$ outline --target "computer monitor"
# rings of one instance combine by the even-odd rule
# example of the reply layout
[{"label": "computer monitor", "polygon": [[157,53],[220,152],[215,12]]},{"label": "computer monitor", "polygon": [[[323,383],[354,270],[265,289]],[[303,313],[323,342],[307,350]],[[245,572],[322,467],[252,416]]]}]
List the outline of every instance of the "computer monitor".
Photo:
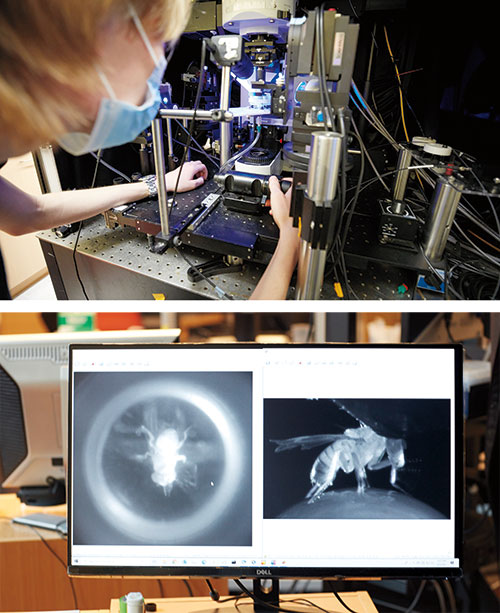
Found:
[{"label": "computer monitor", "polygon": [[117,346],[72,346],[70,360],[69,573],[76,575],[130,575],[270,578],[299,577],[459,576],[461,564],[463,469],[461,347],[452,345],[225,345],[179,345],[167,347]]},{"label": "computer monitor", "polygon": [[166,343],[178,340],[180,329],[160,330],[116,331],[13,335],[0,335],[0,485],[3,490],[17,491],[24,502],[41,505],[64,502],[64,487],[61,487],[65,477],[67,425],[68,356],[70,343],[81,342],[88,343],[119,342]]}]

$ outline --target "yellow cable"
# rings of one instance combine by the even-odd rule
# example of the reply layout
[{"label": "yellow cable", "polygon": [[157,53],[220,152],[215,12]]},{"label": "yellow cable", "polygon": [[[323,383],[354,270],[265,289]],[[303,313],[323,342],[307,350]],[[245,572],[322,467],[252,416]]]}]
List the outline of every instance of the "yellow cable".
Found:
[{"label": "yellow cable", "polygon": [[[404,110],[403,98],[402,91],[402,87],[399,70],[397,64],[393,55],[389,40],[387,30],[384,24],[384,33],[387,46],[390,56],[394,66],[399,85],[399,92],[401,113],[402,123],[405,135],[407,142],[410,141],[406,126]],[[417,170],[416,176],[423,190],[423,185]]]},{"label": "yellow cable", "polygon": [[408,143],[410,141],[408,134],[406,126],[404,110],[402,91],[401,82],[399,71],[394,57],[392,51],[388,37],[387,31],[384,25],[384,30],[385,38],[390,56],[394,66],[396,73],[399,85],[400,105],[401,109],[401,113],[403,128]]}]

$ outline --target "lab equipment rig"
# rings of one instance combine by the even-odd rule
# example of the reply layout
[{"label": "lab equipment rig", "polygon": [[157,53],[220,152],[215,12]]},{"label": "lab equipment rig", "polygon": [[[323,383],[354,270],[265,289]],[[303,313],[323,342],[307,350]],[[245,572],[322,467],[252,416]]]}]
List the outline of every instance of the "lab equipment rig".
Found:
[{"label": "lab equipment rig", "polygon": [[[269,176],[281,177],[283,191],[291,190],[291,215],[300,235],[299,262],[288,297],[296,299],[410,299],[428,291],[435,298],[497,298],[500,292],[499,221],[497,214],[500,178],[484,175],[474,157],[427,136],[405,134],[405,140],[395,139],[367,97],[373,51],[372,44],[363,94],[353,79],[359,31],[355,18],[323,5],[305,11],[295,0],[226,0],[195,3],[185,36],[201,41],[201,58],[194,58],[182,74],[183,100],[175,100],[169,83],[162,85],[162,106],[151,126],[134,143],[140,149],[135,177],[156,174],[158,197],[112,209],[104,214],[106,233],[132,231],[146,235],[148,251],[166,262],[173,254],[197,298],[247,298],[276,247],[279,232],[269,213]],[[206,163],[210,177],[203,187],[189,193],[167,193],[165,173],[194,156]],[[386,165],[375,164],[365,140],[367,129],[379,134],[390,151]],[[50,191],[51,158],[42,150],[35,155],[43,188]],[[480,197],[487,202],[488,221],[468,202],[469,197]],[[456,222],[457,211],[466,216],[481,242]],[[463,283],[464,273],[482,281],[470,287]],[[388,46],[403,97],[400,75],[385,31]],[[47,233],[41,233],[46,259],[50,252]],[[129,259],[145,260],[134,248]]]}]

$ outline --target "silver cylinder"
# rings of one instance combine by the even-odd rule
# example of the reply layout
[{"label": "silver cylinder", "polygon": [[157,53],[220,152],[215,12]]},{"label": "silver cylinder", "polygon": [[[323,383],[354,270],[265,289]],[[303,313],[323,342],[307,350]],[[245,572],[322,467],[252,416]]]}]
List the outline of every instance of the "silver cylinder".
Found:
[{"label": "silver cylinder", "polygon": [[[207,110],[196,110],[196,120],[202,121],[212,121],[231,122],[234,116],[233,113],[226,110],[217,109]],[[195,115],[195,111],[190,109],[160,109],[159,113],[160,117],[165,118],[184,119],[182,118],[192,119]]]},{"label": "silver cylinder", "polygon": [[333,201],[335,197],[337,185],[342,149],[342,137],[339,133],[331,132],[316,132],[312,134],[311,143],[311,152],[308,170],[307,197],[316,203],[321,203]]},{"label": "silver cylinder", "polygon": [[152,133],[156,178],[157,176],[158,199],[161,227],[161,231],[164,236],[169,236],[168,204],[166,182],[166,170],[164,154],[162,120],[161,118],[155,118],[152,123]]},{"label": "silver cylinder", "polygon": [[299,261],[297,275],[297,279],[296,300],[315,300],[319,299],[322,286],[327,253],[325,249],[312,248],[308,242],[301,238],[299,254]]},{"label": "silver cylinder", "polygon": [[[230,157],[231,147],[232,125],[227,122],[221,122],[220,127],[220,162],[222,166]],[[221,74],[221,89],[220,106],[221,110],[227,111],[230,105],[231,73],[230,66],[223,66]]]},{"label": "silver cylinder", "polygon": [[[188,131],[188,120],[186,119],[182,119],[181,121],[183,125],[185,130]],[[191,159],[191,152],[190,147],[187,151],[187,161],[190,161]]]},{"label": "silver cylinder", "polygon": [[412,152],[405,148],[401,148],[399,154],[396,172],[393,184],[393,200],[398,201],[402,201],[404,198],[409,175],[409,169],[412,159]]},{"label": "silver cylinder", "polygon": [[424,252],[427,258],[432,261],[437,261],[442,258],[446,244],[463,190],[463,184],[456,182],[453,184],[441,178],[438,178],[432,199],[430,213],[426,223],[424,237]]},{"label": "silver cylinder", "polygon": [[166,119],[167,137],[168,153],[169,155],[173,155],[173,145],[172,128],[172,124],[171,126],[172,120],[169,118]]}]

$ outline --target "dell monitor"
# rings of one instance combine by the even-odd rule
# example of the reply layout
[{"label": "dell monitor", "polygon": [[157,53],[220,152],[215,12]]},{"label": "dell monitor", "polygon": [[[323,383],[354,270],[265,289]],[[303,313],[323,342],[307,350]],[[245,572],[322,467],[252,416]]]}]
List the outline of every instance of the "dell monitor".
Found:
[{"label": "dell monitor", "polygon": [[461,575],[461,558],[463,474],[461,348],[457,346],[395,345],[179,345],[165,347],[125,346],[72,346],[70,359],[69,572],[74,575],[119,575],[268,578],[305,577],[449,577]]}]

